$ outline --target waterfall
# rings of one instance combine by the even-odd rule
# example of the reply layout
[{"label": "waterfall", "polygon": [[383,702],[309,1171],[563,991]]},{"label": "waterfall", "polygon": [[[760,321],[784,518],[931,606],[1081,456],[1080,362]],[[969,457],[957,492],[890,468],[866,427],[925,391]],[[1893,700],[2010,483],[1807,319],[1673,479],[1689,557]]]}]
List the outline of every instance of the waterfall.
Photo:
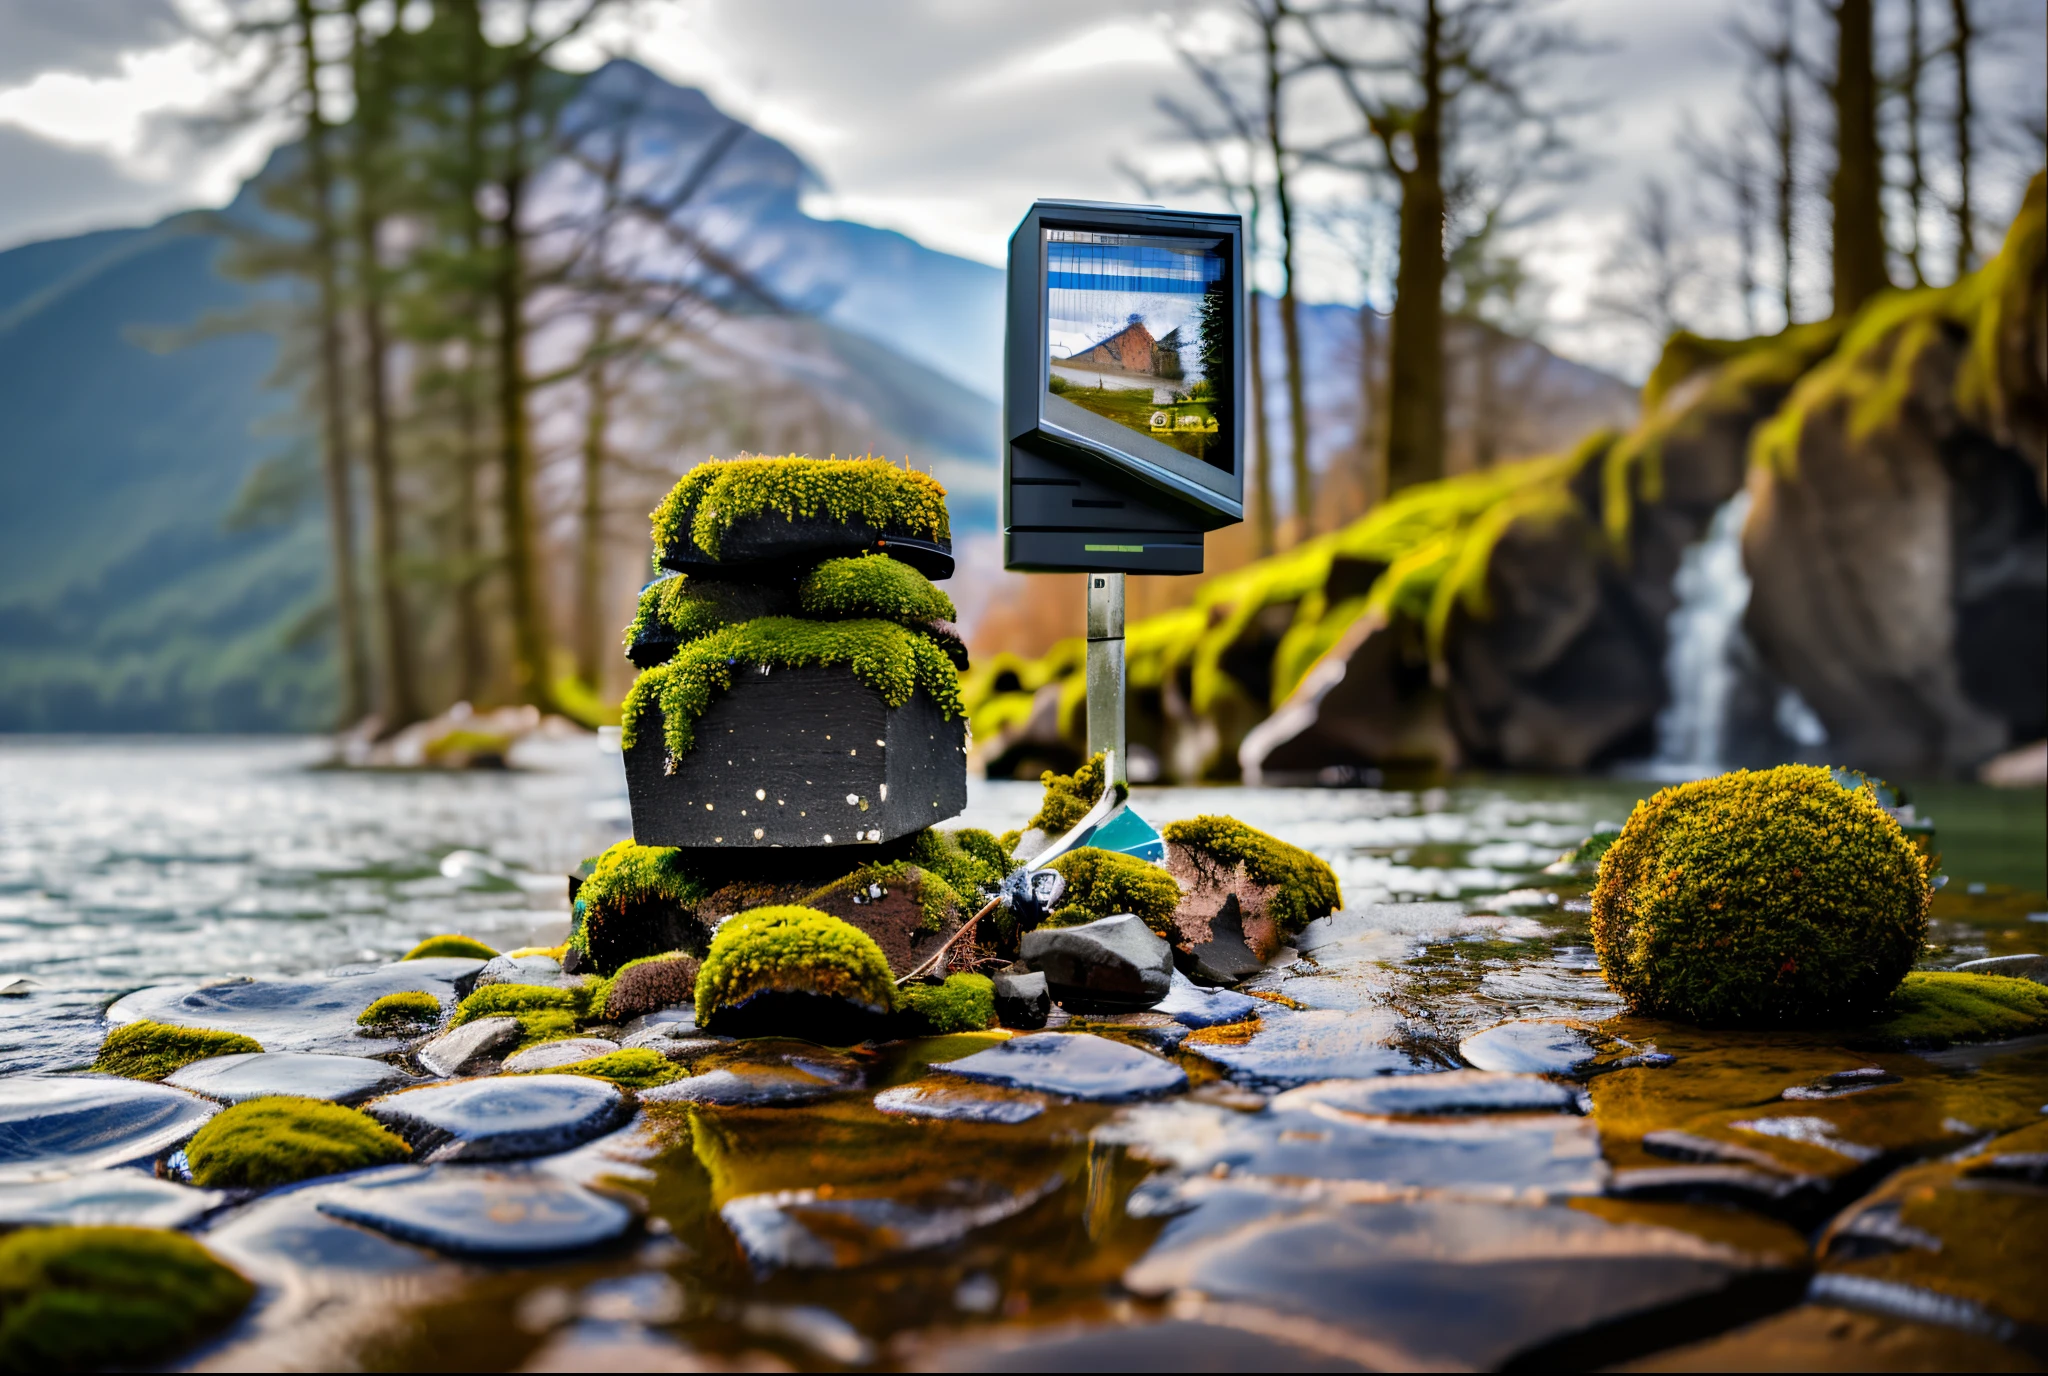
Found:
[{"label": "waterfall", "polygon": [[1736,677],[1729,652],[1749,600],[1751,585],[1742,561],[1740,535],[1752,502],[1747,488],[1739,491],[1716,512],[1703,539],[1685,550],[1673,581],[1677,603],[1668,621],[1665,671],[1671,699],[1656,721],[1657,753],[1650,766],[1655,773],[1688,778],[1720,769],[1729,704]]}]

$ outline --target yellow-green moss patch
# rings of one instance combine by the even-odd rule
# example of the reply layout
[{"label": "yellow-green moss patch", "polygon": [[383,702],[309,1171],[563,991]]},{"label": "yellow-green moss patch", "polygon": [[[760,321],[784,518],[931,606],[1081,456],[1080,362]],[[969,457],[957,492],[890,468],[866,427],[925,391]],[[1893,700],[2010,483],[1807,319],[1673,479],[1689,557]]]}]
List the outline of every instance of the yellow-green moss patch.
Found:
[{"label": "yellow-green moss patch", "polygon": [[439,1001],[433,994],[423,991],[400,991],[380,997],[358,1016],[357,1023],[367,1026],[389,1023],[421,1022],[437,1019],[441,1010]]},{"label": "yellow-green moss patch", "polygon": [[451,1026],[458,1027],[480,1018],[541,1012],[560,1013],[573,1021],[588,1012],[591,986],[563,987],[500,983],[483,986],[475,990],[458,1005]]},{"label": "yellow-green moss patch", "polygon": [[794,905],[756,908],[730,918],[719,928],[696,983],[695,1006],[699,1026],[710,1027],[718,1012],[763,991],[799,992],[841,998],[884,1014],[895,1009],[894,991],[886,958],[872,938],[846,922],[814,909]]},{"label": "yellow-green moss patch", "polygon": [[1907,974],[1893,995],[1884,1018],[1854,1036],[1855,1045],[1931,1049],[1962,1043],[2002,1040],[2048,1030],[2048,987],[2028,980],[1964,972],[1915,972]]},{"label": "yellow-green moss patch", "polygon": [[1274,887],[1266,909],[1284,934],[1297,934],[1308,922],[1324,917],[1342,906],[1341,889],[1333,869],[1317,856],[1232,818],[1215,814],[1169,823],[1162,833],[1167,842],[1199,852],[1227,869],[1242,864],[1248,877],[1260,884]]},{"label": "yellow-green moss patch", "polygon": [[459,934],[442,934],[426,938],[409,951],[401,960],[454,957],[490,960],[499,954],[495,949],[473,938]]},{"label": "yellow-green moss patch", "polygon": [[941,829],[929,828],[913,836],[908,859],[926,871],[941,876],[963,899],[990,896],[1012,867],[1010,853],[993,833],[977,828]]},{"label": "yellow-green moss patch", "polygon": [[259,1052],[264,1049],[256,1040],[235,1032],[172,1025],[143,1020],[117,1027],[110,1032],[90,1070],[97,1072],[156,1082],[189,1064],[215,1056]]},{"label": "yellow-green moss patch", "polygon": [[1047,926],[1072,926],[1127,912],[1138,917],[1155,933],[1172,938],[1172,918],[1180,900],[1180,886],[1165,869],[1129,855],[1084,846],[1052,861],[1048,867],[1062,875],[1067,885],[1058,907],[1048,916]]},{"label": "yellow-green moss patch", "polygon": [[1757,1026],[1861,1022],[1881,1007],[1919,954],[1930,893],[1922,856],[1868,789],[1845,790],[1820,766],[1783,766],[1766,771],[1740,771],[1663,790],[1638,805],[1604,858],[1592,900],[1592,935],[1604,975],[1634,1010],[1708,1025]]},{"label": "yellow-green moss patch", "polygon": [[320,1100],[290,1096],[270,1096],[230,1106],[202,1126],[185,1149],[194,1183],[207,1188],[270,1188],[322,1176],[401,1161],[412,1155],[407,1143],[358,1110]]},{"label": "yellow-green moss patch", "polygon": [[593,871],[576,890],[578,911],[622,916],[635,906],[658,901],[689,907],[707,896],[708,888],[685,867],[683,852],[674,847],[643,846],[629,839],[616,843],[597,857]]},{"label": "yellow-green moss patch", "polygon": [[624,643],[628,651],[641,636],[664,628],[678,641],[692,640],[727,626],[736,625],[765,616],[788,614],[793,602],[787,585],[692,579],[682,574],[673,574],[648,585],[640,595],[635,617],[625,630]]},{"label": "yellow-green moss patch", "polygon": [[753,665],[777,668],[844,665],[863,683],[878,692],[889,707],[900,707],[920,690],[930,697],[946,718],[963,717],[956,669],[941,649],[928,638],[889,621],[871,619],[825,622],[783,617],[769,617],[722,629],[683,647],[668,662],[639,673],[622,707],[622,743],[627,750],[636,744],[638,729],[648,708],[658,706],[662,712],[665,744],[671,757],[685,756],[694,744],[694,727],[716,693],[730,689],[737,666]]},{"label": "yellow-green moss patch", "polygon": [[581,1061],[523,1074],[574,1074],[605,1080],[628,1089],[645,1089],[668,1083],[680,1077],[682,1072],[657,1051],[645,1047],[622,1049]]},{"label": "yellow-green moss patch", "polygon": [[955,973],[938,985],[912,984],[898,990],[903,1017],[914,1035],[935,1036],[987,1029],[995,1024],[993,985],[988,977],[972,973]]},{"label": "yellow-green moss patch", "polygon": [[238,1316],[254,1297],[256,1287],[188,1237],[173,1232],[128,1227],[25,1228],[0,1240],[0,1369],[14,1372],[159,1367]]},{"label": "yellow-green moss patch", "polygon": [[717,559],[724,534],[739,520],[772,513],[789,520],[823,518],[842,524],[860,521],[878,529],[895,530],[934,540],[951,538],[944,488],[930,475],[897,466],[884,459],[817,460],[793,455],[776,458],[745,458],[701,463],[682,476],[652,514],[652,535],[657,552],[687,534],[704,554]]},{"label": "yellow-green moss patch", "polygon": [[1105,755],[1098,753],[1082,764],[1073,774],[1063,775],[1049,770],[1042,773],[1040,781],[1045,790],[1040,808],[1027,824],[1027,828],[1041,828],[1049,838],[1058,838],[1074,827],[1101,798],[1105,784]]},{"label": "yellow-green moss patch", "polygon": [[799,606],[804,616],[822,619],[880,619],[906,623],[956,620],[957,612],[951,598],[915,568],[880,553],[826,561],[809,571],[798,588]]}]

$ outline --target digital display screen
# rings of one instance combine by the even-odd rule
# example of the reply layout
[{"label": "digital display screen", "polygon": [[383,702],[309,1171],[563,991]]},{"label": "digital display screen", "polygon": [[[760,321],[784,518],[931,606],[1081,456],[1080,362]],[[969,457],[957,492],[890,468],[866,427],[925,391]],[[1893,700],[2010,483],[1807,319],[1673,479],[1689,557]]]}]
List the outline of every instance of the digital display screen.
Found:
[{"label": "digital display screen", "polygon": [[1049,392],[1088,411],[1227,472],[1231,469],[1235,377],[1232,366],[1231,303],[1225,240],[1172,238],[1047,228],[1045,232]]}]

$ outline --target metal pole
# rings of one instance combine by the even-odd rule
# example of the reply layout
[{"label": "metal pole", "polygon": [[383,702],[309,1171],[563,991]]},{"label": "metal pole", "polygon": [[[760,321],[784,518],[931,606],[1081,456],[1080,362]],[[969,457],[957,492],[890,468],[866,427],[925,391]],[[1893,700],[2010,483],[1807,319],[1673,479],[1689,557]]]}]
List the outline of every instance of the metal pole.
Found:
[{"label": "metal pole", "polygon": [[1103,751],[1108,757],[1108,776],[1111,781],[1126,780],[1127,774],[1125,654],[1124,635],[1125,574],[1117,573],[1092,573],[1087,576],[1087,748],[1090,755]]}]

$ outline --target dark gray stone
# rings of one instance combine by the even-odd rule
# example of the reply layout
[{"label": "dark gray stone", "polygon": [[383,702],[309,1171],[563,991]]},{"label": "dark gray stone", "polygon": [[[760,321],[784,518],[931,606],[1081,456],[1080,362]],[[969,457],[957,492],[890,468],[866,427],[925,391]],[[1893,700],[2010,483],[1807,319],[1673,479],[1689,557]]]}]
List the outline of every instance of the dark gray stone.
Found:
[{"label": "dark gray stone", "polygon": [[1036,929],[1023,935],[1021,955],[1027,967],[1045,974],[1053,999],[1070,1011],[1121,1012],[1151,1008],[1169,993],[1173,971],[1171,946],[1131,914],[1120,914],[1078,926]]},{"label": "dark gray stone", "polygon": [[161,1152],[187,1138],[218,1110],[216,1104],[181,1090],[147,1082],[109,1076],[25,1076],[0,1079],[0,1183],[25,1183],[151,1160]]},{"label": "dark gray stone", "polygon": [[495,1016],[469,1022],[427,1042],[415,1054],[420,1064],[436,1076],[451,1077],[473,1073],[515,1045],[522,1033],[518,1021],[511,1016]]},{"label": "dark gray stone", "polygon": [[620,1046],[633,1050],[638,1048],[653,1049],[672,1061],[687,1062],[710,1052],[731,1047],[735,1043],[730,1039],[697,1032],[693,1023],[683,1022],[648,1027],[621,1038]]},{"label": "dark gray stone", "polygon": [[513,1169],[434,1167],[401,1167],[325,1191],[316,1206],[320,1212],[452,1255],[492,1257],[556,1253],[587,1248],[619,1238],[633,1225],[634,1214],[624,1205],[544,1173]]},{"label": "dark gray stone", "polygon": [[494,1161],[562,1152],[612,1130],[631,1114],[629,1101],[609,1083],[573,1075],[536,1075],[461,1081],[408,1091],[375,1102],[364,1110],[406,1138],[427,1161]]},{"label": "dark gray stone", "polygon": [[392,993],[418,991],[431,993],[447,1007],[455,1000],[453,984],[431,972],[437,961],[396,962],[363,973],[299,979],[227,982],[201,986],[161,986],[142,990],[120,999],[107,1010],[107,1020],[117,1025],[145,1019],[176,1025],[234,1031],[251,1037],[270,1051],[320,1052],[374,1057],[405,1049],[406,1037],[362,1036],[356,1019],[373,1001]]},{"label": "dark gray stone", "polygon": [[272,1095],[294,1095],[351,1104],[415,1084],[416,1078],[388,1064],[359,1057],[297,1052],[267,1052],[220,1055],[189,1064],[164,1079],[166,1084],[230,1104]]},{"label": "dark gray stone", "polygon": [[886,1089],[875,1096],[874,1105],[877,1110],[890,1115],[946,1120],[1014,1124],[1026,1121],[1043,1113],[1044,1101],[1036,1096],[996,1097],[990,1094],[966,1092],[957,1087],[927,1081]]},{"label": "dark gray stone", "polygon": [[1007,1040],[979,1053],[932,1068],[974,1079],[1088,1100],[1115,1101],[1135,1099],[1178,1091],[1186,1086],[1187,1075],[1176,1065],[1157,1056],[1108,1039],[1084,1033],[1044,1033]]},{"label": "dark gray stone", "polygon": [[[397,1240],[379,1231],[321,1213],[318,1203],[324,1197],[383,1177],[380,1172],[351,1177],[342,1183],[316,1183],[272,1192],[237,1210],[207,1229],[207,1247],[251,1273],[275,1272],[281,1268],[325,1273],[346,1272],[377,1274],[402,1273],[446,1265],[435,1253]],[[402,1166],[390,1169],[410,1179],[419,1175],[418,1167]]]},{"label": "dark gray stone", "polygon": [[620,1035],[621,1045],[629,1045],[631,1039],[644,1033],[651,1033],[658,1029],[665,1029],[661,1035],[672,1037],[693,1035],[696,1021],[694,1008],[685,1006],[661,1009],[638,1016],[623,1025]]},{"label": "dark gray stone", "polygon": [[1191,1029],[1247,1022],[1276,1007],[1273,1003],[1229,990],[1203,988],[1177,970],[1173,973],[1171,987],[1165,998],[1154,1006],[1154,1011],[1168,1015]]},{"label": "dark gray stone", "polygon": [[1527,1020],[1504,1023],[1466,1038],[1459,1045],[1460,1056],[1481,1070],[1579,1077],[1589,1073],[1607,1041],[1588,1029],[1568,1022],[1551,1020]]},{"label": "dark gray stone", "polygon": [[1422,1056],[1393,1042],[1402,1029],[1399,1018],[1386,1011],[1291,1010],[1271,1004],[1262,1011],[1262,1026],[1245,1044],[1189,1043],[1186,1050],[1226,1066],[1237,1079],[1268,1087],[1287,1087],[1321,1080],[1407,1074],[1436,1068]]},{"label": "dark gray stone", "polygon": [[501,954],[482,966],[475,978],[475,987],[497,984],[517,984],[569,988],[586,982],[587,976],[564,973],[561,963],[552,957],[544,955],[510,956]]},{"label": "dark gray stone", "polygon": [[893,1254],[921,1251],[954,1243],[973,1231],[1021,1213],[1065,1183],[1056,1173],[1029,1190],[1013,1191],[982,1179],[956,1178],[908,1196],[853,1196],[802,1189],[744,1196],[728,1201],[718,1211],[759,1275],[781,1269],[839,1269],[864,1265]]},{"label": "dark gray stone", "polygon": [[2029,953],[1975,960],[1963,963],[1954,968],[1961,972],[2001,976],[2028,980],[2048,985],[2048,956]]},{"label": "dark gray stone", "polygon": [[1289,1090],[1272,1101],[1275,1109],[1303,1108],[1318,1104],[1351,1113],[1419,1117],[1484,1113],[1577,1112],[1578,1091],[1539,1076],[1483,1071],[1459,1070],[1439,1073],[1325,1081]]},{"label": "dark gray stone", "polygon": [[142,1170],[119,1169],[90,1172],[40,1183],[0,1186],[0,1225],[124,1226],[173,1229],[186,1227],[223,1201],[224,1194],[160,1180]]},{"label": "dark gray stone", "polygon": [[1051,1010],[1051,998],[1045,975],[1037,971],[1017,973],[1005,971],[992,976],[996,1017],[1003,1026],[1021,1030],[1035,1030],[1043,1027]]},{"label": "dark gray stone", "polygon": [[1262,972],[1264,965],[1245,940],[1241,909],[1237,895],[1232,893],[1227,895],[1221,908],[1209,921],[1211,940],[1192,946],[1184,957],[1190,973],[1207,984],[1229,986]]},{"label": "dark gray stone", "polygon": [[522,1073],[552,1069],[595,1058],[620,1049],[620,1044],[606,1039],[591,1037],[573,1037],[540,1043],[515,1053],[504,1060],[503,1069],[509,1073]]}]

